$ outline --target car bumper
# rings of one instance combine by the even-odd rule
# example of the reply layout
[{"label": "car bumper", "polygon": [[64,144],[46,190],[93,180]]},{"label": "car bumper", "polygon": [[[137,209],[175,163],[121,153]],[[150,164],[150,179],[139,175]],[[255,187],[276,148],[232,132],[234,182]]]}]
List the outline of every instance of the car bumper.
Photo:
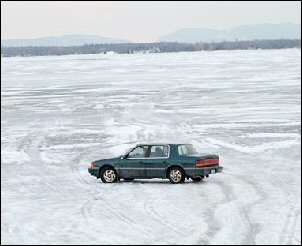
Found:
[{"label": "car bumper", "polygon": [[217,173],[222,172],[223,168],[222,166],[214,166],[214,167],[194,168],[186,170],[186,174],[191,177],[195,176],[208,175]]},{"label": "car bumper", "polygon": [[213,174],[217,173],[222,172],[223,168],[222,166],[217,166],[219,167],[213,167],[205,169],[204,172],[205,176],[207,174]]},{"label": "car bumper", "polygon": [[97,167],[95,168],[88,168],[88,172],[92,175],[98,178],[99,178],[99,168]]}]

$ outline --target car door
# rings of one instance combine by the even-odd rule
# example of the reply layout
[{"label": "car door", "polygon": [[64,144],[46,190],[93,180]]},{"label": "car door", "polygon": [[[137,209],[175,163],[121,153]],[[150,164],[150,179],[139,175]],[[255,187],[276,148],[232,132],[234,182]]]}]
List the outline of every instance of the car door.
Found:
[{"label": "car door", "polygon": [[145,161],[146,177],[149,178],[165,178],[166,174],[166,169],[169,165],[170,147],[169,145],[152,145],[149,150],[148,159],[147,157]]},{"label": "car door", "polygon": [[144,161],[146,157],[148,150],[148,146],[138,146],[131,151],[122,159],[120,169],[120,176],[123,178],[145,178],[145,170]]}]

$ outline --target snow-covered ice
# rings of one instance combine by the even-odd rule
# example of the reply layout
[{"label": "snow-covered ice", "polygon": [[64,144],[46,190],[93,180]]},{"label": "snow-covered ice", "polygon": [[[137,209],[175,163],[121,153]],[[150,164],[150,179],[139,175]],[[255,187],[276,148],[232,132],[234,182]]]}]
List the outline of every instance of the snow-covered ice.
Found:
[{"label": "snow-covered ice", "polygon": [[[301,49],[282,50],[228,51],[159,54],[105,55],[78,55],[55,57],[1,58],[1,244],[301,244],[301,76]],[[203,152],[219,153],[225,171],[196,184],[189,181],[181,185],[171,185],[168,180],[138,180],[113,184],[104,184],[88,174],[87,168],[91,161],[105,157],[119,155],[137,142],[192,142]]]}]

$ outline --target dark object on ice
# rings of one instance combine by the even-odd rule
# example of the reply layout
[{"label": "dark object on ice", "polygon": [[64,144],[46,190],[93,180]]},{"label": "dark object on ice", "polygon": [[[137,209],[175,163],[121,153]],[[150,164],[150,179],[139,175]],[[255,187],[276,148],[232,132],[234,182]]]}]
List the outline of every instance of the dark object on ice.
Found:
[{"label": "dark object on ice", "polygon": [[123,155],[116,158],[98,160],[91,163],[91,167],[87,169],[91,175],[101,179],[105,183],[113,183],[121,179],[128,181],[135,179],[168,178],[171,183],[181,183],[185,181],[185,178],[190,178],[195,182],[199,182],[205,177],[222,171],[223,167],[219,165],[219,156],[214,154],[198,154],[193,145],[189,144],[138,144]]}]

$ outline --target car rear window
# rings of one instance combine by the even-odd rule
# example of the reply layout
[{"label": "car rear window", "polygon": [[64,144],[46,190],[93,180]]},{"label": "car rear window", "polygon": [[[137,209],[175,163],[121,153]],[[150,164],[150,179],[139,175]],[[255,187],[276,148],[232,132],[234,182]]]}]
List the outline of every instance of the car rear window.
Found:
[{"label": "car rear window", "polygon": [[189,144],[185,144],[187,145],[179,145],[178,148],[178,154],[181,155],[189,155],[196,154],[197,152],[193,145]]}]

